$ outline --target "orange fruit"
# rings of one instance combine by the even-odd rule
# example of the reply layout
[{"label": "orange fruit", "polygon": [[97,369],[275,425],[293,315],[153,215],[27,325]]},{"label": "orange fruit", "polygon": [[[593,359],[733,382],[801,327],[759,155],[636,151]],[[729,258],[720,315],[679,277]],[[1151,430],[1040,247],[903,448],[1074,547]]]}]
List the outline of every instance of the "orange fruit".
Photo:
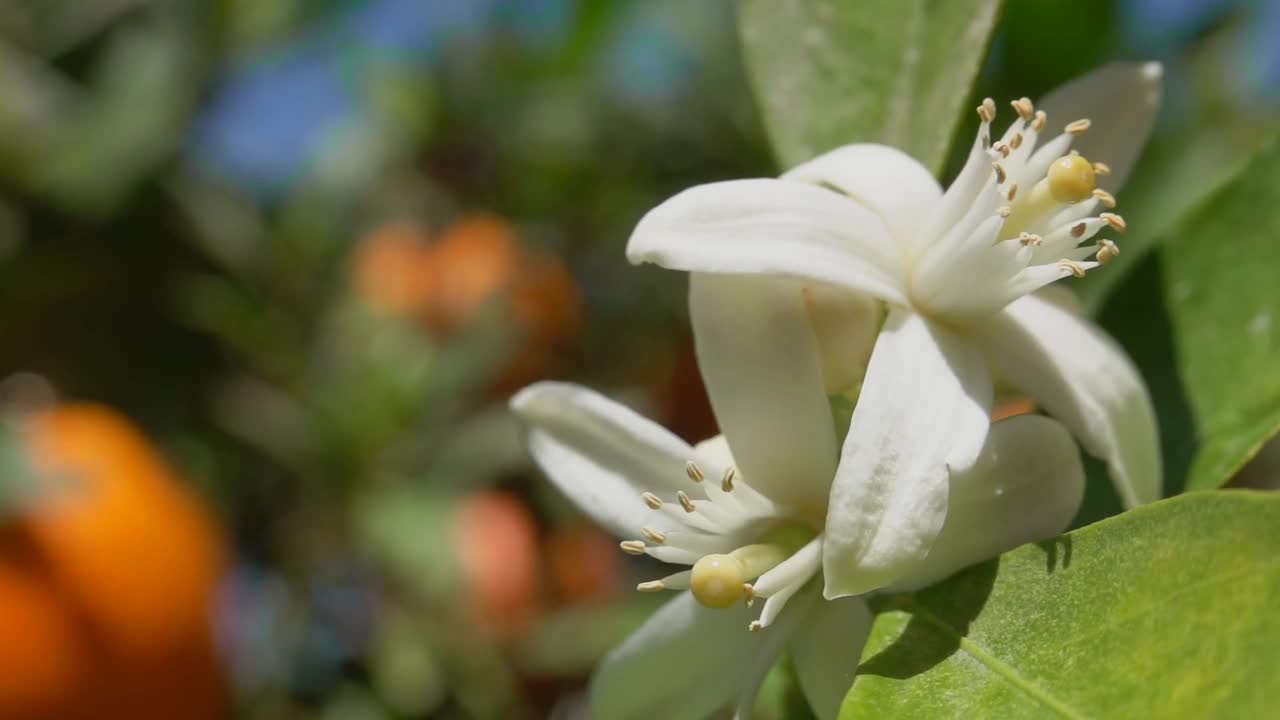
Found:
[{"label": "orange fruit", "polygon": [[453,513],[453,538],[465,598],[480,623],[500,638],[513,638],[522,633],[537,616],[539,588],[536,524],[525,502],[508,492],[487,490],[474,493],[461,499]]},{"label": "orange fruit", "polygon": [[428,303],[423,309],[427,323],[431,328],[441,331],[454,330],[466,323],[483,304],[512,289],[522,270],[523,253],[514,229],[507,223],[496,216],[481,214],[462,218],[449,227],[432,246],[425,260],[430,279],[431,292]]},{"label": "orange fruit", "polygon": [[422,227],[407,221],[392,221],[377,228],[363,238],[357,246],[352,259],[353,269],[353,283],[358,296],[374,310],[393,316],[414,314],[429,301],[429,275],[424,269],[424,257],[429,236]]},{"label": "orange fruit", "polygon": [[372,308],[393,315],[416,318],[431,333],[445,337],[468,325],[485,306],[492,304],[517,337],[509,359],[496,383],[498,390],[511,389],[538,379],[578,333],[580,322],[580,298],[570,272],[556,255],[538,251],[523,242],[513,226],[495,215],[479,213],[461,217],[432,241],[426,229],[409,221],[391,221],[364,237],[353,256],[353,282],[358,296]]},{"label": "orange fruit", "polygon": [[[22,598],[39,591],[45,607],[59,610],[43,620],[49,627],[39,631],[55,642],[65,667],[58,675],[76,678],[58,692],[62,698],[88,708],[94,718],[214,718],[223,712],[223,689],[212,634],[212,612],[225,561],[222,540],[213,518],[180,481],[147,440],[125,418],[106,408],[90,405],[64,405],[35,417],[29,424],[25,447],[37,488],[35,501],[10,520],[0,541],[0,579],[8,583],[0,597],[19,609]],[[45,642],[29,637],[22,642],[0,642],[0,669],[12,662],[24,667],[24,657]],[[81,717],[51,708],[36,717]],[[0,715],[5,720],[32,715]],[[7,604],[0,615],[11,614]]]},{"label": "orange fruit", "polygon": [[[6,720],[70,717],[75,696],[82,690],[88,675],[88,656],[69,608],[45,579],[26,566],[29,560],[39,562],[37,558],[19,559],[19,551],[8,548],[4,562],[0,564],[0,637],[4,638],[0,648],[0,717]],[[4,537],[5,546],[23,542],[15,537]]]},{"label": "orange fruit", "polygon": [[549,571],[556,593],[568,605],[586,605],[603,603],[615,597],[619,589],[622,575],[621,561],[623,556],[617,550],[617,541],[607,533],[583,521],[559,528],[552,532],[545,545]]}]

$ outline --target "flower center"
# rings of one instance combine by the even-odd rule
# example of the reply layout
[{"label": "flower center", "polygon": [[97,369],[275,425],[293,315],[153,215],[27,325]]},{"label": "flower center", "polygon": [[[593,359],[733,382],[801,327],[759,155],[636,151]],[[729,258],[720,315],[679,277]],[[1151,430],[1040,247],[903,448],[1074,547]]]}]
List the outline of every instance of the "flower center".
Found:
[{"label": "flower center", "polygon": [[1092,161],[1070,148],[1074,140],[1088,131],[1092,123],[1085,118],[1068,123],[1058,136],[1039,143],[1049,118],[1025,97],[1011,103],[1018,116],[998,141],[992,142],[990,131],[996,115],[996,105],[988,98],[976,109],[982,122],[966,165],[948,189],[925,230],[911,278],[912,303],[919,309],[960,321],[982,317],[996,311],[1021,296],[1068,275],[1078,276],[1119,254],[1114,242],[1105,239],[1081,246],[1105,227],[1122,233],[1126,226],[1122,217],[1110,212],[1092,213],[1100,205],[1109,210],[1115,206],[1115,198],[1098,186],[1098,178],[1111,172],[1106,164]]},{"label": "flower center", "polygon": [[1018,194],[1015,189],[1009,195],[1009,215],[1004,221],[1001,234],[1010,237],[1018,235],[1048,219],[1063,208],[1093,198],[1097,187],[1097,173],[1093,164],[1073,149],[1069,154],[1060,157],[1050,165],[1044,177],[1035,184],[1029,193]]},{"label": "flower center", "polygon": [[692,566],[687,570],[637,585],[638,590],[647,592],[688,589],[704,607],[725,609],[743,600],[750,606],[756,597],[767,597],[760,619],[750,625],[754,631],[769,624],[790,598],[820,570],[822,537],[787,511],[751,487],[731,465],[724,472],[719,483],[707,481],[702,467],[690,460],[685,470],[692,487],[675,492],[674,502],[647,491],[641,498],[649,508],[660,514],[660,523],[642,529],[643,539],[623,541],[619,546],[627,554],[646,554],[665,562]]}]

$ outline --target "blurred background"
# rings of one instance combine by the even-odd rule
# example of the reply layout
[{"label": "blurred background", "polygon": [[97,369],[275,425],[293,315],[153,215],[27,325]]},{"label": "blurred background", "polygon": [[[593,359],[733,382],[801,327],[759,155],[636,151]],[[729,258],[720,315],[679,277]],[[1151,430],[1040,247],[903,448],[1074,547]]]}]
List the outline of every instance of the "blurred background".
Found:
[{"label": "blurred background", "polygon": [[[5,0],[0,5],[0,379],[0,718],[574,718],[591,667],[664,599],[631,591],[654,573],[581,516],[530,467],[504,402],[513,390],[540,378],[574,379],[618,395],[693,441],[716,432],[692,357],[680,274],[628,267],[622,252],[630,230],[645,210],[692,183],[777,173],[742,68],[731,0]],[[1158,176],[1163,202],[1177,206],[1179,188],[1237,164],[1273,125],[1280,98],[1280,2],[1216,0],[1011,0],[978,91],[1002,99],[1037,94],[1110,58],[1159,58],[1167,64],[1166,111],[1130,198],[1141,207]],[[761,718],[796,716],[785,678],[771,683],[758,707]]]}]

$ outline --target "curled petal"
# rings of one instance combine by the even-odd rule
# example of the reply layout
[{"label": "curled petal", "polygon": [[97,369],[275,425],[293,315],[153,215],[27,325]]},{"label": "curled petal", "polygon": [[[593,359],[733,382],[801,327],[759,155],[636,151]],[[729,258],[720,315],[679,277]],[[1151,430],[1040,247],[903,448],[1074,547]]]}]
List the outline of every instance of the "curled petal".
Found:
[{"label": "curled petal", "polygon": [[844,146],[828,152],[796,167],[783,175],[783,179],[822,184],[838,189],[877,214],[902,246],[907,247],[942,197],[942,190],[930,171],[909,155],[891,146],[867,143]]},{"label": "curled petal", "polygon": [[1105,459],[1118,494],[1127,507],[1153,501],[1161,497],[1162,475],[1158,436],[1152,404],[1140,374],[1117,343],[1092,322],[1038,296],[1027,296],[1009,305],[983,327],[981,337],[989,362],[1020,390],[1034,397],[1051,415],[1068,427],[1090,454]]},{"label": "curled petal", "polygon": [[967,566],[1029,542],[1044,540],[1066,530],[1083,500],[1085,477],[1077,446],[1065,428],[1056,421],[1043,416],[1021,415],[993,424],[980,459],[970,470],[951,475],[948,517],[929,555],[888,589],[892,592],[912,591],[942,579]]},{"label": "curled petal", "polygon": [[820,516],[828,496],[837,453],[834,426],[826,394],[819,347],[810,324],[802,295],[794,281],[766,277],[694,273],[690,282],[690,309],[698,360],[716,417],[741,471],[752,486],[772,499]]},{"label": "curled petal", "polygon": [[771,179],[749,179],[700,185],[676,195],[649,212],[637,226],[628,243],[627,256],[634,263],[651,262],[670,269],[711,273],[769,274],[829,282],[893,302],[902,303],[900,250],[878,215],[842,194],[803,182]]},{"label": "curled petal", "polygon": [[839,395],[855,387],[863,379],[883,315],[882,305],[872,298],[829,284],[810,282],[799,289],[818,344],[827,395]]},{"label": "curled petal", "polygon": [[831,601],[818,603],[807,613],[791,639],[791,650],[798,680],[805,697],[818,720],[836,720],[843,700],[853,682],[865,643],[875,619],[861,597],[848,597]]},{"label": "curled petal", "polygon": [[757,696],[770,670],[781,656],[796,628],[809,612],[816,599],[816,592],[801,592],[792,606],[771,625],[753,633],[760,636],[760,642],[754,649],[736,704],[733,720],[751,720]]},{"label": "curled petal", "polygon": [[978,458],[988,430],[992,393],[990,377],[978,347],[906,309],[892,310],[878,339],[842,452],[827,517],[824,568],[827,598],[863,593],[888,585],[927,555],[947,515],[949,471],[966,471]]},{"label": "curled petal", "polygon": [[721,610],[702,607],[687,590],[664,605],[633,634],[605,658],[593,677],[589,693],[590,717],[623,720],[650,720],[657,718],[680,720],[702,720],[734,700],[744,689],[747,675],[767,634],[747,632],[752,612],[742,604]]},{"label": "curled petal", "polygon": [[662,525],[662,518],[645,505],[640,494],[651,491],[671,499],[676,491],[690,484],[685,474],[686,462],[695,457],[693,448],[667,430],[623,406],[587,388],[567,383],[543,382],[527,387],[512,398],[511,408],[525,424],[530,452],[551,481],[575,504],[598,523],[623,538],[636,537],[644,525]]}]

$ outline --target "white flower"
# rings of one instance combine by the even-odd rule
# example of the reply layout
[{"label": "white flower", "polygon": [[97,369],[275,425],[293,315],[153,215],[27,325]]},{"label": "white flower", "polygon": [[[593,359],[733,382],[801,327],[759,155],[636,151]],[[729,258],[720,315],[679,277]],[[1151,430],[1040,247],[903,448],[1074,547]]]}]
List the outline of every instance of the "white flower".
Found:
[{"label": "white flower", "polygon": [[[725,434],[692,446],[632,411],[581,386],[546,382],[527,387],[512,400],[512,407],[526,425],[529,450],[551,480],[587,514],[622,538],[622,550],[690,568],[638,586],[641,591],[683,590],[602,663],[591,684],[591,718],[701,718],[732,701],[746,717],[765,674],[785,649],[791,652],[802,688],[820,719],[835,718],[856,669],[871,617],[861,597],[825,601],[819,596],[826,504],[835,470],[835,431],[817,362],[793,362],[816,357],[816,343],[800,305],[774,315],[753,314],[722,324],[715,338],[699,337],[699,348],[759,350],[776,376],[766,385],[736,386],[737,403],[716,405]],[[1060,533],[1075,514],[1083,494],[1083,470],[1071,437],[1054,419],[1024,415],[995,424],[979,462],[950,478],[952,511],[933,554],[913,567],[893,590],[914,589],[1018,544]],[[755,375],[717,364],[728,373],[708,382],[714,396]],[[750,344],[777,335],[793,342],[781,353]],[[749,455],[758,468],[782,469],[777,474],[749,475],[738,462]],[[786,472],[825,469],[826,480]],[[797,397],[785,408],[767,404],[787,394]],[[761,297],[768,297],[770,280],[756,282]],[[789,294],[768,305],[786,309]]]},{"label": "white flower", "polygon": [[[1078,248],[1102,229],[1124,230],[1123,218],[1108,212],[1115,200],[1100,184],[1116,189],[1130,171],[1149,133],[1159,99],[1159,64],[1113,64],[1060,88],[1043,101],[1039,112],[1026,97],[1014,102],[1015,120],[996,142],[989,133],[997,109],[989,99],[977,109],[982,122],[967,162],[945,194],[924,166],[892,147],[866,144],[838,148],[773,179],[740,180],[697,186],[670,199],[642,218],[628,245],[629,259],[692,272],[693,318],[768,310],[740,305],[760,276],[788,279],[798,292],[820,292],[827,306],[856,306],[859,298],[872,298],[889,308],[839,460],[825,527],[824,574],[828,599],[889,586],[929,552],[948,517],[948,475],[973,466],[988,433],[993,371],[1064,423],[1090,453],[1106,459],[1119,495],[1128,507],[1159,498],[1161,474],[1153,411],[1139,374],[1116,344],[1091,322],[1032,292],[1067,275],[1080,275],[1119,252],[1109,239]],[[848,368],[862,360],[844,350],[846,330],[830,320],[819,321],[819,342],[830,385],[833,368]],[[741,362],[734,372],[760,383],[778,382],[768,364]],[[1046,141],[1049,117],[1061,113],[1075,119]],[[806,466],[794,483],[811,482],[821,474]],[[755,478],[755,461],[738,458]],[[717,368],[703,368],[711,383]]]}]

